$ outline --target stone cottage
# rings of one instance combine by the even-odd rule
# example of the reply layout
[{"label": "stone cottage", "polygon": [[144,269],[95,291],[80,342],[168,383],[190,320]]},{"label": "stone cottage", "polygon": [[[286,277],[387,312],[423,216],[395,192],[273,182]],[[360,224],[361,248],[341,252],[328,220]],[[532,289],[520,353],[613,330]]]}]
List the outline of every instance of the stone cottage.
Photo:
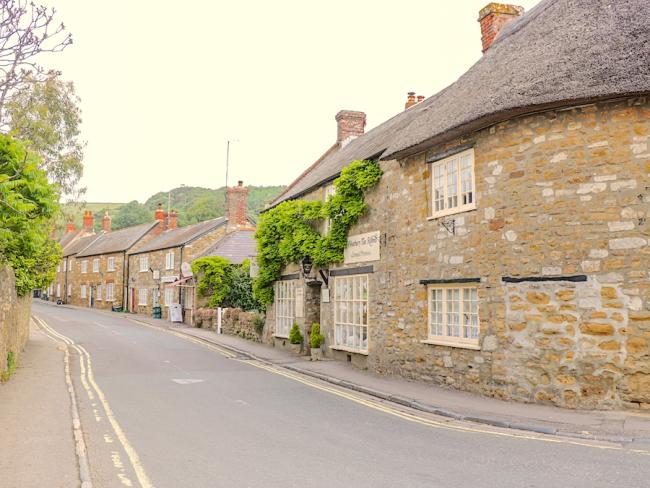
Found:
[{"label": "stone cottage", "polygon": [[224,246],[232,251],[232,245],[246,240],[246,231],[250,232],[251,226],[250,219],[247,215],[247,198],[248,190],[240,180],[237,186],[227,188],[227,209],[228,217],[221,217],[176,229],[175,218],[169,229],[128,253],[128,264],[129,310],[138,313],[151,314],[153,307],[161,306],[162,318],[169,318],[169,306],[174,303],[182,305],[183,321],[193,325],[196,311],[195,288],[190,270],[191,264],[196,258],[207,255],[206,250],[214,252]]},{"label": "stone cottage", "polygon": [[347,144],[338,143],[293,182],[273,205],[289,199],[323,199],[333,192],[332,182],[353,159],[376,159],[384,172],[379,184],[365,196],[370,209],[350,232],[345,261],[305,274],[298,263],[287,267],[275,287],[275,302],[267,312],[267,327],[276,346],[285,345],[290,324],[296,320],[306,333],[311,323],[318,320],[326,337],[326,355],[373,370],[504,399],[585,408],[650,408],[650,184],[650,3],[644,0],[543,0],[526,14],[520,7],[491,3],[479,13],[484,56],[451,86],[422,101],[410,94],[407,109],[363,135],[359,124]]}]

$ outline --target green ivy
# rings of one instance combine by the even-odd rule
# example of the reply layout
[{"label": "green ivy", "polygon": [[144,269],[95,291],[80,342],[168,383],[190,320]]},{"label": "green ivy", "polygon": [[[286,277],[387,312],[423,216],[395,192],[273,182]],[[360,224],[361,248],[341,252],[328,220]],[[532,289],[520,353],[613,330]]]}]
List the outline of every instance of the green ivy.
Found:
[{"label": "green ivy", "polygon": [[[357,160],[348,165],[334,182],[336,193],[325,202],[319,201],[288,200],[262,214],[259,219],[257,233],[259,274],[254,283],[254,293],[257,300],[265,306],[273,302],[273,283],[279,279],[282,270],[287,264],[300,262],[304,257],[309,256],[316,267],[342,262],[349,230],[365,212],[367,208],[364,197],[365,192],[377,184],[383,172],[375,161]],[[323,237],[318,230],[318,223],[324,219],[330,219],[329,233]]]},{"label": "green ivy", "polygon": [[231,266],[228,260],[219,256],[212,256],[199,258],[192,263],[192,270],[195,275],[198,275],[198,280],[197,293],[201,296],[210,298],[208,305],[211,308],[216,308],[220,306],[225,298],[230,292],[231,284]]}]

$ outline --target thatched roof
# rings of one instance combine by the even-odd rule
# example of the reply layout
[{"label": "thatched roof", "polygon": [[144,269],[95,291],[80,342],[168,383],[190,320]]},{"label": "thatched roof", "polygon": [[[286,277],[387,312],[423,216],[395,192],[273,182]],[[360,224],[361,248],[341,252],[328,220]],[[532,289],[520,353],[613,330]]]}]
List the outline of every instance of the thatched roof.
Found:
[{"label": "thatched roof", "polygon": [[345,166],[354,160],[375,157],[383,159],[401,158],[518,115],[546,109],[573,105],[600,100],[650,93],[650,0],[542,0],[538,5],[505,27],[482,58],[454,83],[435,95],[399,114],[358,138],[328,157],[292,185],[291,190],[273,203],[301,196],[317,186],[335,178]]}]

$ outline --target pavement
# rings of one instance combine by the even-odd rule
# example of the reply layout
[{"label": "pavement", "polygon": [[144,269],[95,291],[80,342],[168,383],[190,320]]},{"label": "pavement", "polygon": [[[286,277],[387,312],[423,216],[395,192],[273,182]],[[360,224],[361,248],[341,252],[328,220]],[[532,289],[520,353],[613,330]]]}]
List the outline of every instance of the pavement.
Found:
[{"label": "pavement", "polygon": [[357,368],[347,363],[331,360],[311,361],[309,357],[292,355],[284,350],[238,337],[217,333],[211,330],[202,329],[137,315],[129,317],[163,329],[168,329],[212,343],[249,357],[329,382],[333,384],[422,411],[455,419],[501,427],[559,436],[637,444],[650,447],[650,413],[626,411],[605,411],[573,410],[544,405],[510,402],[394,377],[383,376]]},{"label": "pavement", "polygon": [[64,373],[64,350],[32,325],[28,344],[10,381],[0,385],[0,488],[41,488],[45,486],[56,488],[68,488],[80,485],[80,475],[75,449],[70,401]]}]

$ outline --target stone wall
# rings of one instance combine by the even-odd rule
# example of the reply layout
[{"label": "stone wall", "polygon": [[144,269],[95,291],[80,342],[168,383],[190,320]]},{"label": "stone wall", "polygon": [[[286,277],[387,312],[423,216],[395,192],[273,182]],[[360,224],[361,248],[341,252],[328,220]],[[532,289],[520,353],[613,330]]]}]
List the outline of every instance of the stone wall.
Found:
[{"label": "stone wall", "polygon": [[15,287],[15,277],[12,269],[8,266],[0,267],[0,373],[5,372],[7,365],[7,356],[10,351],[14,353],[17,361],[24,348],[29,336],[29,324],[31,313],[31,296],[21,297],[17,297]]},{"label": "stone wall", "polygon": [[[237,308],[224,309],[222,317],[222,334],[234,335],[257,342],[262,342],[262,338],[257,331],[253,320],[258,314],[255,312],[246,312]],[[217,309],[201,308],[197,310],[197,326],[206,329],[217,330]]]},{"label": "stone wall", "polygon": [[[541,113],[507,121],[430,150],[436,153],[471,145],[474,151],[477,208],[443,218],[431,218],[431,174],[423,153],[401,161],[381,161],[384,177],[366,197],[369,209],[350,234],[381,231],[381,260],[368,263],[333,266],[340,269],[369,265],[369,350],[367,355],[327,350],[329,357],[341,357],[376,371],[511,400],[546,403],[575,408],[650,407],[650,221],[650,185],[650,103],[644,99],[630,99]],[[478,279],[480,331],[477,350],[428,343],[427,288],[420,280]],[[321,303],[319,313],[327,347],[333,344],[333,303]],[[541,282],[508,283],[507,277],[533,277]],[[552,280],[581,275],[586,281]],[[274,317],[271,305],[268,326],[272,331]]]}]

